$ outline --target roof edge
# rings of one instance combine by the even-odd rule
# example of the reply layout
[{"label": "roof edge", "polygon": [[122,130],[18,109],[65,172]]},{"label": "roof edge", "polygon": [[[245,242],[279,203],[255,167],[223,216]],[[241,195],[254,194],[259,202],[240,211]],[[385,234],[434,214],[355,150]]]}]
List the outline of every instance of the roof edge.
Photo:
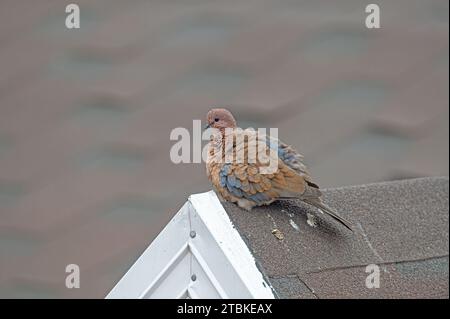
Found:
[{"label": "roof edge", "polygon": [[240,279],[244,284],[253,298],[266,299],[271,299],[275,298],[274,290],[263,274],[257,266],[256,261],[250,249],[245,242],[232,222],[223,206],[220,202],[215,192],[212,190],[208,192],[191,195],[188,199],[218,245]]}]

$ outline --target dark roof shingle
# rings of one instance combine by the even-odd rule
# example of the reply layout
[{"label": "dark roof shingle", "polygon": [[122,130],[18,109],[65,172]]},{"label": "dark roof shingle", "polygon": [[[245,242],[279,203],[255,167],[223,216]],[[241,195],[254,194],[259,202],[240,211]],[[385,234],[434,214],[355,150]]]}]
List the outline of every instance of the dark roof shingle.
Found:
[{"label": "dark roof shingle", "polygon": [[[449,207],[449,177],[437,177],[406,180],[325,190],[323,200],[354,224],[355,232],[351,232],[324,215],[317,215],[318,225],[315,229],[306,223],[306,212],[316,214],[313,208],[298,201],[277,202],[269,206],[256,208],[250,212],[244,211],[232,204],[224,203],[225,208],[235,226],[252,251],[259,266],[281,298],[393,298],[448,297]],[[365,284],[368,275],[365,271],[368,264],[377,264],[380,268],[380,288],[368,289]],[[284,239],[280,240],[271,233],[276,228],[283,234]]]}]

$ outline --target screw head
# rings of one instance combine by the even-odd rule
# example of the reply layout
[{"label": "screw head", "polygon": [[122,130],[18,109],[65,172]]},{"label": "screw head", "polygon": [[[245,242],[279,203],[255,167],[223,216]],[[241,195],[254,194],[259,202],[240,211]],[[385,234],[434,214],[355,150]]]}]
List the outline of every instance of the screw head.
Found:
[{"label": "screw head", "polygon": [[195,274],[194,273],[191,277],[192,282],[193,281],[196,281],[197,278]]},{"label": "screw head", "polygon": [[197,237],[196,236],[196,232],[195,231],[191,231],[190,233],[190,237],[193,238]]}]

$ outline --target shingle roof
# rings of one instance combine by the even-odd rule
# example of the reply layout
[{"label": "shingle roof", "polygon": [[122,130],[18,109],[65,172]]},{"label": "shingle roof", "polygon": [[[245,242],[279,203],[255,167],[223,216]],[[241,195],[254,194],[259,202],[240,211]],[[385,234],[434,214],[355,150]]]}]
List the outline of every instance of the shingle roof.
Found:
[{"label": "shingle roof", "polygon": [[[280,202],[247,212],[232,204],[224,203],[225,208],[235,226],[252,251],[260,268],[281,298],[391,298],[448,297],[449,213],[449,177],[414,179],[325,190],[324,195],[325,202],[336,209],[356,226],[354,234],[323,215],[318,215],[316,229],[306,223],[306,212],[316,213],[311,207],[298,201]],[[365,284],[368,275],[365,271],[368,264],[380,265],[380,288],[368,289]],[[284,238],[280,239],[271,232],[277,228]]]}]

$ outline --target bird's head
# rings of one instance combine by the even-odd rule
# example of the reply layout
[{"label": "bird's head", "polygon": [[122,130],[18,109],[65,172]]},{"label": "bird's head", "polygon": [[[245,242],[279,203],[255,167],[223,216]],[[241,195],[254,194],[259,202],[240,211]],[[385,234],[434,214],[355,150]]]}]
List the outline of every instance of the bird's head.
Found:
[{"label": "bird's head", "polygon": [[231,112],[226,109],[222,108],[214,108],[216,109],[212,109],[207,113],[207,117],[206,119],[207,123],[205,127],[205,129],[212,128],[220,129],[233,128],[233,129],[237,127],[236,121],[231,113]]}]

